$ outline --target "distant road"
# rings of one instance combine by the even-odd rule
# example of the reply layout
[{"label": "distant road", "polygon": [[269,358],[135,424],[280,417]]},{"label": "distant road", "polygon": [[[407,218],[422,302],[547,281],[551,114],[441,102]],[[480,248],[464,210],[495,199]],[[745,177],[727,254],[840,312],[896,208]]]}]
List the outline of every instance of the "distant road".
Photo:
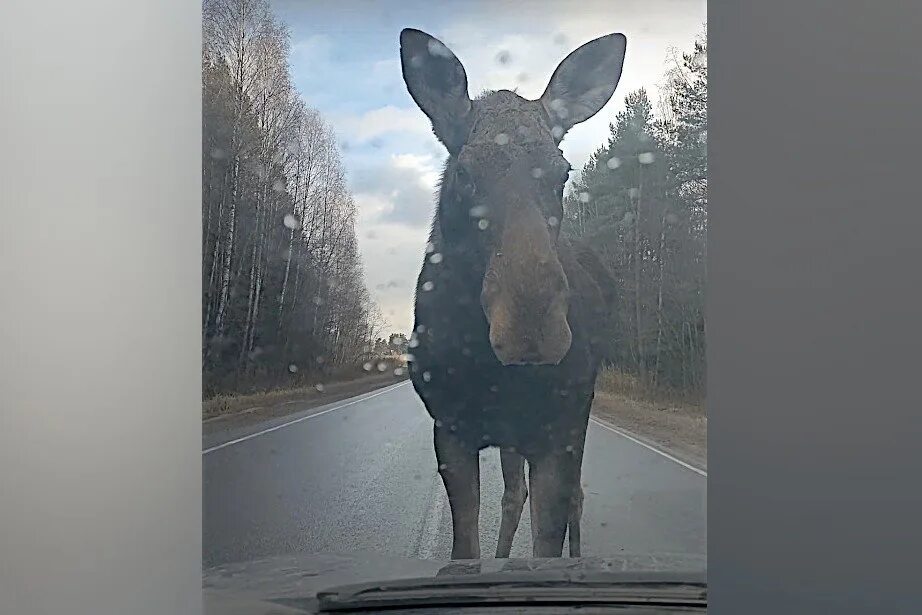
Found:
[{"label": "distant road", "polygon": [[[203,563],[205,567],[294,552],[325,553],[375,551],[408,557],[448,559],[451,548],[450,512],[432,449],[432,422],[408,380],[394,386],[243,429],[206,435],[203,442]],[[673,553],[702,555],[706,553],[706,478],[700,470],[689,468],[594,421],[588,433],[583,472],[586,495],[582,528],[584,557],[625,553]],[[502,482],[497,449],[481,451],[481,548],[483,557],[492,557],[497,540]],[[531,557],[529,516],[527,506],[512,549],[512,557]]]}]

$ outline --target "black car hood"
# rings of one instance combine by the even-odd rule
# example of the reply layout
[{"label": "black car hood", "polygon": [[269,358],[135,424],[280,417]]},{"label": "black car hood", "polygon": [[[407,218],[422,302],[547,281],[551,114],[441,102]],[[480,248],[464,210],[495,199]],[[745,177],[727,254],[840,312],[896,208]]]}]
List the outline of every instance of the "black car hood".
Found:
[{"label": "black car hood", "polygon": [[414,579],[417,586],[428,578],[444,586],[455,578],[468,584],[473,578],[521,580],[536,579],[545,584],[548,579],[581,579],[610,580],[612,584],[646,579],[662,579],[665,572],[670,579],[703,584],[707,558],[702,555],[678,554],[624,554],[614,557],[526,559],[490,559],[466,561],[424,560],[397,557],[374,553],[351,553],[347,554],[301,554],[275,557],[218,566],[205,571],[203,577],[204,607],[206,615],[291,615],[318,612],[317,593],[346,586],[340,595],[353,595],[380,584],[383,589],[390,582]]}]

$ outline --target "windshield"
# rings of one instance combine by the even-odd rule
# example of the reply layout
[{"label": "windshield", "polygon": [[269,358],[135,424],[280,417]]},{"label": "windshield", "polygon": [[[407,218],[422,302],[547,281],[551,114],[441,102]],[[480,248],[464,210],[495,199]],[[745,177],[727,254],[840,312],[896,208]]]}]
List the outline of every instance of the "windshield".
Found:
[{"label": "windshield", "polygon": [[705,264],[707,216],[707,54],[705,1],[466,3],[205,0],[203,7],[202,292],[203,458],[203,564],[207,571],[284,557],[290,563],[267,569],[333,574],[330,584],[451,572],[450,560],[577,558],[609,569],[706,570]]}]

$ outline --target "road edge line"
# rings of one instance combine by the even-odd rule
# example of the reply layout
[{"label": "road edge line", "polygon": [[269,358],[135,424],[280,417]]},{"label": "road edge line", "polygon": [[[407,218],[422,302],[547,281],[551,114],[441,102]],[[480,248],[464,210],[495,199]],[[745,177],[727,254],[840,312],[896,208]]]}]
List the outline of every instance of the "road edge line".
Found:
[{"label": "road edge line", "polygon": [[357,398],[353,398],[347,402],[319,412],[302,417],[226,442],[203,450],[202,455],[204,455],[254,438],[269,433],[276,431],[285,427],[341,409],[386,393],[410,382],[411,381],[407,380],[402,382]]},{"label": "road edge line", "polygon": [[607,423],[594,417],[590,417],[590,421],[594,422],[598,425],[654,452],[706,478],[708,476],[706,470],[699,468],[681,460],[670,454],[643,441],[623,430]]}]

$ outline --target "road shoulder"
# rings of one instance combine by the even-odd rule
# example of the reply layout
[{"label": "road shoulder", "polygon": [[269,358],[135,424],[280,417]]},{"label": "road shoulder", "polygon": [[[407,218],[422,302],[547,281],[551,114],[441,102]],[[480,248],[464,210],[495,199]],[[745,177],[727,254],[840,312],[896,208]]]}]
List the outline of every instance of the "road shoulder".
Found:
[{"label": "road shoulder", "polygon": [[326,384],[320,391],[314,388],[277,392],[268,404],[265,400],[265,396],[257,395],[241,398],[238,404],[243,407],[236,411],[205,418],[202,424],[202,434],[206,437],[219,433],[237,430],[294,414],[374,391],[404,381],[407,377],[396,377],[391,374],[380,374],[342,382]]},{"label": "road shoulder", "polygon": [[702,410],[691,408],[653,404],[634,400],[597,390],[592,408],[592,416],[604,423],[621,430],[638,440],[648,445],[661,450],[691,465],[706,471],[707,465],[707,417]]}]

